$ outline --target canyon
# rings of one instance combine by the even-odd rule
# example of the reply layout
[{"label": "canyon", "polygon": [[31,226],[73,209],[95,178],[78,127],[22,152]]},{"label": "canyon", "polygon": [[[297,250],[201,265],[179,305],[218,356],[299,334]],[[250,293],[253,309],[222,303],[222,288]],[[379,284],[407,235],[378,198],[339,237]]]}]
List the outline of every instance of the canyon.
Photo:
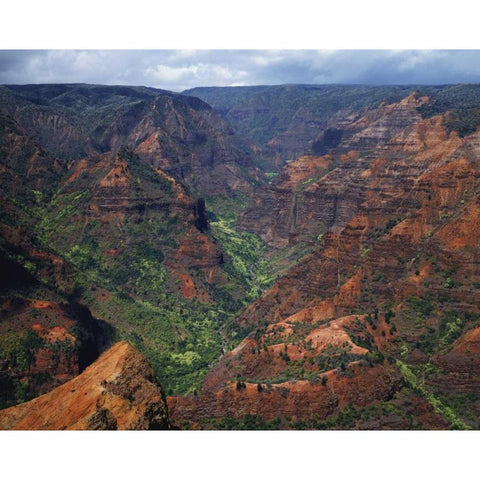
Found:
[{"label": "canyon", "polygon": [[[480,110],[480,86],[394,87],[305,86],[200,88],[178,94],[141,87],[109,87],[86,85],[0,86],[0,143],[2,295],[0,379],[2,383],[1,428],[54,428],[321,429],[479,429],[480,296],[480,135],[473,112]],[[116,371],[129,372],[119,392],[99,393]],[[86,396],[76,411],[50,418],[59,401],[78,402],[76,395]]]}]

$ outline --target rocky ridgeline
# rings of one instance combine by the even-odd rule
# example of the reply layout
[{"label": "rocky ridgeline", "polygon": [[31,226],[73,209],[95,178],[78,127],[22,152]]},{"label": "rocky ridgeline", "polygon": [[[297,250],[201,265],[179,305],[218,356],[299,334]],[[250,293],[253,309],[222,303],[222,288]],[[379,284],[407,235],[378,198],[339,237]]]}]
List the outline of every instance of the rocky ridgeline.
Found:
[{"label": "rocky ridgeline", "polygon": [[198,194],[231,194],[239,190],[250,189],[250,180],[259,176],[251,161],[251,152],[244,142],[235,136],[231,128],[211,107],[198,99],[160,90],[134,87],[109,87],[73,84],[68,85],[16,86],[1,87],[0,112],[14,122],[30,137],[53,155],[63,160],[78,160],[95,154],[116,151],[125,146],[131,149],[155,168],[160,168],[177,179],[184,182]]},{"label": "rocky ridgeline", "polygon": [[120,342],[104,353],[80,375],[48,393],[26,403],[0,411],[0,429],[7,430],[134,430],[168,429],[172,428],[170,423],[164,394],[148,361],[137,351],[126,342]]}]

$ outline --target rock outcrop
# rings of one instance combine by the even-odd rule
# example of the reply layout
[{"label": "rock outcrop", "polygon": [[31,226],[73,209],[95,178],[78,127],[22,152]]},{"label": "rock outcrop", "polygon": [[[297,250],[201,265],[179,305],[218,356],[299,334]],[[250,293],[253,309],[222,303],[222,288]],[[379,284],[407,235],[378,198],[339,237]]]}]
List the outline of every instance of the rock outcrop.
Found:
[{"label": "rock outcrop", "polygon": [[284,416],[294,422],[300,419],[310,419],[314,417],[319,420],[324,420],[330,415],[343,409],[347,406],[361,408],[374,402],[390,400],[401,388],[403,379],[392,367],[377,366],[373,368],[356,365],[345,375],[337,375],[333,370],[324,374],[324,384],[319,380],[311,382],[307,380],[289,381],[273,384],[242,382],[239,387],[236,381],[228,383],[218,392],[206,393],[199,397],[169,397],[168,401],[172,419],[180,425],[187,424],[190,428],[198,426],[206,419],[242,418],[248,415],[257,415],[269,422]]},{"label": "rock outcrop", "polygon": [[126,430],[170,429],[171,425],[169,420],[165,398],[162,390],[148,361],[137,351],[126,342],[120,342],[102,354],[96,362],[91,365],[80,375],[52,391],[26,403],[0,411],[0,429],[7,430]]},{"label": "rock outcrop", "polygon": [[375,197],[384,203],[413,187],[415,179],[448,161],[455,152],[462,148],[460,139],[454,134],[450,139],[442,124],[442,118],[438,117],[423,121],[417,109],[426,102],[425,98],[413,94],[398,103],[379,107],[353,119],[342,127],[344,132],[341,142],[329,154],[322,156],[303,156],[286,165],[270,185],[262,188],[242,217],[240,224],[242,228],[258,233],[268,244],[277,249],[301,242],[315,244],[317,237],[330,230],[338,232],[360,211],[363,203]]},{"label": "rock outcrop", "polygon": [[[44,252],[37,250],[30,251],[32,261],[37,261],[38,279],[13,258],[11,253],[0,248],[0,404],[1,408],[26,400],[47,392],[78,375],[88,365],[110,344],[111,328],[104,322],[93,317],[88,308],[61,297],[48,283],[54,284],[56,275],[63,276],[50,263],[52,259]],[[28,248],[28,240],[23,244]]]}]

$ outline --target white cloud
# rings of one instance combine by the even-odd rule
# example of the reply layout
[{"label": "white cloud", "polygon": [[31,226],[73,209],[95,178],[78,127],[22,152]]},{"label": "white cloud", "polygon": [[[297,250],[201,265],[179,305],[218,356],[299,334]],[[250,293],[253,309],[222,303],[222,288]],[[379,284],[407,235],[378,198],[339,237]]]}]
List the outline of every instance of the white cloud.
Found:
[{"label": "white cloud", "polygon": [[278,64],[292,56],[288,51],[281,51],[269,50],[267,51],[260,51],[259,50],[257,54],[254,50],[250,58],[252,63],[263,67],[268,66],[274,64]]},{"label": "white cloud", "polygon": [[171,67],[167,65],[158,65],[154,68],[150,67],[146,69],[144,74],[146,78],[150,78],[157,82],[160,82],[164,81],[168,83],[181,80],[186,75],[196,75],[198,71],[198,67],[194,65],[186,67]]},{"label": "white cloud", "polygon": [[171,66],[163,64],[156,65],[155,67],[149,67],[144,70],[144,77],[146,81],[153,82],[156,86],[177,84],[182,87],[189,88],[199,85],[231,85],[242,81],[248,74],[246,71],[235,71],[225,66],[211,63],[200,63],[183,66]]},{"label": "white cloud", "polygon": [[0,83],[19,83],[78,82],[108,84],[124,84],[153,86],[177,91],[195,86],[279,84],[286,83],[369,83],[373,84],[404,83],[422,83],[431,84],[473,82],[480,82],[480,50],[459,51],[381,50],[123,50],[60,50],[38,51],[0,51]]}]

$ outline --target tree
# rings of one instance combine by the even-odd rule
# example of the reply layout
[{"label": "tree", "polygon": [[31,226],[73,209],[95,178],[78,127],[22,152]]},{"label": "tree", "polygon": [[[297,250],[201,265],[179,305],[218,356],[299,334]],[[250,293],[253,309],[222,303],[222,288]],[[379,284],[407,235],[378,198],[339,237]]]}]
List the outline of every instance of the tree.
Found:
[{"label": "tree", "polygon": [[246,387],[245,383],[242,381],[238,380],[236,385],[236,389],[239,390],[245,389]]}]

